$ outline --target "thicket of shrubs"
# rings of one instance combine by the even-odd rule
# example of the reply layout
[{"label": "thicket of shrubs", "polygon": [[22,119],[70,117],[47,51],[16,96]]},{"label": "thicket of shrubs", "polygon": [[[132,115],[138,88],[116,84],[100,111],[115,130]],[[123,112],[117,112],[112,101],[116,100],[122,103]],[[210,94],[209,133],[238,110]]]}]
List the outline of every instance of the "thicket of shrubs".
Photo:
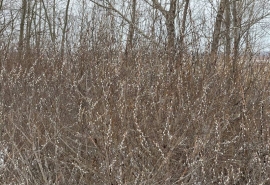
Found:
[{"label": "thicket of shrubs", "polygon": [[0,106],[1,140],[2,162],[0,172],[0,184],[168,184],[270,184],[269,137],[270,95],[269,91],[270,69],[267,63],[249,63],[239,58],[237,71],[233,74],[220,56],[215,64],[208,65],[211,61],[207,55],[191,57],[185,53],[182,61],[175,59],[175,63],[181,62],[181,67],[172,71],[169,65],[172,61],[160,52],[146,48],[138,50],[127,56],[122,51],[112,51],[105,48],[94,52],[81,50],[68,54],[64,59],[51,52],[38,54],[25,55],[23,59],[18,59],[15,51],[4,58],[2,54]]}]

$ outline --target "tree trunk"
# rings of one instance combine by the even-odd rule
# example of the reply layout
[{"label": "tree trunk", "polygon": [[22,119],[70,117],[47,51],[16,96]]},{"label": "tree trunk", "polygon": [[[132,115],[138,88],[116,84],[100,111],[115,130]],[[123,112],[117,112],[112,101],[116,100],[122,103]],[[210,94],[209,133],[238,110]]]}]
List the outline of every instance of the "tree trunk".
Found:
[{"label": "tree trunk", "polygon": [[133,41],[134,33],[135,29],[134,31],[134,26],[136,22],[136,12],[137,0],[133,0],[132,3],[131,7],[132,5],[131,19],[131,24],[129,24],[129,29],[127,43],[126,48],[126,52],[128,55],[128,53],[133,47]]},{"label": "tree trunk", "polygon": [[188,0],[186,0],[184,9],[182,22],[181,26],[180,35],[179,44],[180,48],[179,55],[179,60],[176,67],[178,68],[181,64],[183,56],[184,48],[183,50],[184,46],[184,36],[186,28],[186,22],[188,10],[189,4],[190,1]]},{"label": "tree trunk", "polygon": [[134,26],[136,22],[136,10],[137,0],[132,0],[132,4],[131,7],[132,5],[131,20],[131,24],[129,24],[129,31],[127,41],[125,52],[127,58],[128,56],[130,51],[132,50],[133,46],[133,39],[135,30]]},{"label": "tree trunk", "polygon": [[36,9],[39,8],[39,9],[35,11],[37,11],[35,17],[34,22],[35,20],[35,38],[36,46],[35,46],[37,54],[40,55],[41,50],[40,45],[41,47],[41,38],[42,32],[41,28],[42,24],[42,4],[43,3],[39,2],[39,7],[36,4]]},{"label": "tree trunk", "polygon": [[66,37],[66,32],[68,20],[68,12],[70,1],[71,0],[68,0],[66,5],[65,16],[64,22],[64,26],[62,34],[61,49],[61,58],[63,58],[65,49],[64,49]]},{"label": "tree trunk", "polygon": [[31,37],[32,25],[35,14],[34,9],[36,5],[37,2],[35,1],[33,5],[31,7],[31,3],[29,0],[28,5],[28,13],[26,29],[26,52],[29,57],[31,53]]},{"label": "tree trunk", "polygon": [[233,41],[234,39],[233,48],[233,61],[232,59],[233,64],[232,64],[233,66],[232,71],[234,76],[236,75],[237,67],[237,63],[235,62],[237,62],[239,47],[240,38],[239,34],[240,28],[239,21],[237,15],[237,5],[235,0],[233,2],[232,12],[233,16]]},{"label": "tree trunk", "polygon": [[27,10],[27,0],[22,0],[22,8],[21,8],[22,10],[20,24],[20,32],[19,37],[18,50],[19,54],[18,56],[21,61],[23,52],[24,38],[24,33],[25,21]]},{"label": "tree trunk", "polygon": [[213,60],[215,61],[216,59],[219,43],[220,38],[221,26],[223,18],[223,16],[225,8],[225,1],[227,0],[221,0],[220,2],[219,9],[217,13],[215,24],[214,26],[213,39],[211,47],[211,60]]},{"label": "tree trunk", "polygon": [[231,49],[231,41],[230,34],[231,36],[230,29],[231,24],[230,7],[230,1],[228,0],[226,0],[226,4],[225,17],[225,25],[226,29],[225,34],[226,39],[225,52],[225,65],[228,65],[230,61]]},{"label": "tree trunk", "polygon": [[52,28],[51,21],[50,21],[46,6],[45,5],[44,0],[41,0],[43,5],[45,16],[48,23],[49,30],[50,34],[51,40],[53,43],[53,47],[55,47],[55,36]]},{"label": "tree trunk", "polygon": [[172,60],[174,58],[175,52],[175,24],[176,10],[176,0],[171,0],[170,3],[170,8],[166,15],[166,25],[168,37],[167,46],[168,55],[170,60]]},{"label": "tree trunk", "polygon": [[2,10],[3,2],[3,0],[1,0],[0,3],[0,10]]},{"label": "tree trunk", "polygon": [[163,8],[159,2],[156,1],[158,0],[152,0],[153,2],[153,7],[159,10],[165,18],[165,23],[167,31],[167,45],[166,50],[167,48],[167,53],[168,57],[171,62],[174,58],[175,54],[175,21],[174,23],[176,16],[176,8],[177,0],[170,0],[170,7],[168,11]]}]

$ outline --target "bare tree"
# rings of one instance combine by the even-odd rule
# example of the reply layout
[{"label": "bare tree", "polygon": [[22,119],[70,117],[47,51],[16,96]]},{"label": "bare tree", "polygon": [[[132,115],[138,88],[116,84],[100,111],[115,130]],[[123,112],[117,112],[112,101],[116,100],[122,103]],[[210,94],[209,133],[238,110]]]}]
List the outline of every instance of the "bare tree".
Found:
[{"label": "bare tree", "polygon": [[231,7],[230,9],[231,4],[229,0],[226,0],[225,17],[225,36],[226,40],[225,47],[225,64],[230,62],[231,48],[231,39],[232,41],[231,36]]},{"label": "bare tree", "polygon": [[178,62],[176,67],[177,69],[179,65],[181,65],[184,49],[184,42],[185,42],[184,40],[186,28],[186,24],[188,12],[189,5],[190,1],[188,0],[186,0],[185,3],[183,14],[183,16],[182,20],[180,33],[179,46],[180,50],[179,52],[179,56],[180,62]]},{"label": "bare tree", "polygon": [[33,22],[35,15],[35,9],[37,1],[34,1],[34,3],[30,2],[28,2],[27,15],[28,15],[27,17],[26,34],[26,52],[28,56],[31,54],[31,39],[33,35],[32,36],[32,31],[33,27],[32,29]]},{"label": "bare tree", "polygon": [[24,34],[25,26],[25,22],[27,11],[27,0],[22,0],[22,5],[21,9],[22,13],[21,12],[20,28],[19,41],[18,45],[19,55],[18,55],[21,60],[23,51],[24,43]]},{"label": "bare tree", "polygon": [[177,0],[170,0],[169,5],[169,10],[167,10],[156,0],[152,0],[153,4],[152,6],[157,9],[161,12],[165,19],[165,23],[167,31],[167,51],[169,56],[171,56],[175,55],[175,26],[176,10]]},{"label": "bare tree", "polygon": [[34,25],[34,36],[35,48],[38,55],[40,54],[41,48],[41,38],[44,33],[43,34],[42,27],[42,9],[43,5],[42,7],[42,1],[41,3],[40,1],[35,3],[36,7],[35,8]]},{"label": "bare tree", "polygon": [[238,55],[240,39],[240,33],[239,35],[240,27],[240,21],[242,20],[239,20],[240,18],[237,13],[237,5],[236,0],[234,0],[232,3],[232,7],[233,23],[233,60],[233,64],[232,68],[233,74],[235,74],[237,65],[236,62]]},{"label": "bare tree", "polygon": [[68,0],[66,6],[65,10],[64,25],[62,33],[61,48],[61,57],[63,58],[65,48],[64,50],[64,48],[67,31],[68,18],[68,14],[70,2],[70,0]]},{"label": "bare tree", "polygon": [[133,39],[135,31],[136,17],[136,12],[137,0],[132,0],[131,9],[132,9],[131,12],[131,24],[129,24],[129,29],[127,41],[125,52],[127,56],[128,54],[132,49],[133,47]]},{"label": "bare tree", "polygon": [[46,20],[48,24],[49,31],[51,39],[51,40],[53,43],[53,47],[55,47],[55,40],[56,38],[54,30],[53,32],[52,22],[51,24],[51,19],[49,18],[49,14],[48,9],[45,4],[44,0],[41,0],[45,14]]},{"label": "bare tree", "polygon": [[215,60],[217,53],[219,45],[220,37],[221,27],[223,19],[224,9],[225,11],[226,0],[221,0],[219,4],[218,12],[217,13],[214,27],[213,38],[211,46],[211,60]]}]

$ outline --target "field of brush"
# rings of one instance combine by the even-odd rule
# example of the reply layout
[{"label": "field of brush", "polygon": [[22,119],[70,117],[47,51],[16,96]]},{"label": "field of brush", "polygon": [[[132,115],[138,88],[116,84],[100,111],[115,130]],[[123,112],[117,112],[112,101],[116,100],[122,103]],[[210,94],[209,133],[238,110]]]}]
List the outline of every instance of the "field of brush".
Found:
[{"label": "field of brush", "polygon": [[121,184],[251,184],[270,184],[270,160],[269,156],[270,138],[270,70],[268,63],[240,65],[234,73],[227,67],[222,65],[222,59],[208,68],[207,56],[194,59],[185,56],[180,69],[171,71],[166,58],[158,55],[140,51],[129,58],[124,58],[119,55],[102,54],[72,56],[67,59],[61,60],[56,57],[34,57],[22,60],[29,63],[25,66],[11,57],[2,62],[0,77],[0,93],[1,159],[0,180],[1,184],[106,184],[114,185]]}]

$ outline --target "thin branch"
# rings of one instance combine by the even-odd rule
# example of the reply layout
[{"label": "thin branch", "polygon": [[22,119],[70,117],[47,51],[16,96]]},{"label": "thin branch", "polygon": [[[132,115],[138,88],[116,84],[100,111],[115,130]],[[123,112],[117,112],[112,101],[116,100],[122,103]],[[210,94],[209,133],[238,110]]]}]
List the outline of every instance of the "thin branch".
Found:
[{"label": "thin branch", "polygon": [[104,8],[105,9],[111,10],[118,14],[122,19],[128,23],[128,24],[133,25],[134,29],[141,35],[145,38],[149,40],[154,44],[157,45],[161,45],[158,43],[150,37],[143,32],[142,30],[132,23],[132,21],[130,20],[117,9],[113,6],[110,2],[106,1],[108,4],[108,6],[103,5],[99,3],[94,0],[89,0],[100,7]]},{"label": "thin branch", "polygon": [[156,1],[158,0],[152,0],[153,2],[153,7],[157,9],[162,13],[164,17],[166,17],[168,13],[168,11],[167,11],[163,8],[159,2]]}]

